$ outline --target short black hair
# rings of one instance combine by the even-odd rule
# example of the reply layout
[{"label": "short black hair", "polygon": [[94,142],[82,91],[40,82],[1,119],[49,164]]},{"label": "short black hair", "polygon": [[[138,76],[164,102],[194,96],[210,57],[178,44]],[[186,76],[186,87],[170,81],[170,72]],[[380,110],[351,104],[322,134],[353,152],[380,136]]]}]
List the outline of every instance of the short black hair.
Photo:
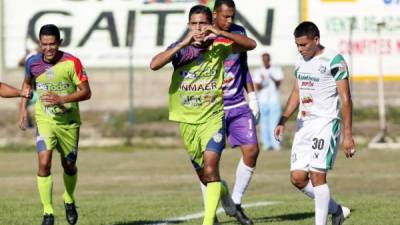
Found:
[{"label": "short black hair", "polygon": [[58,27],[56,25],[52,24],[46,24],[41,27],[39,33],[39,40],[42,35],[55,36],[57,41],[60,41],[60,31]]},{"label": "short black hair", "polygon": [[318,27],[312,22],[309,21],[305,21],[301,23],[295,28],[294,33],[295,38],[297,38],[302,36],[306,36],[309,38],[320,37],[320,33]]},{"label": "short black hair", "polygon": [[221,5],[225,5],[231,8],[236,8],[235,4],[233,0],[216,0],[214,5],[214,9],[213,9],[214,11],[220,8],[221,7],[223,6]]},{"label": "short black hair", "polygon": [[203,5],[195,5],[190,9],[189,16],[189,22],[191,17],[194,14],[205,14],[207,17],[209,23],[212,24],[212,14],[211,10],[207,7]]}]

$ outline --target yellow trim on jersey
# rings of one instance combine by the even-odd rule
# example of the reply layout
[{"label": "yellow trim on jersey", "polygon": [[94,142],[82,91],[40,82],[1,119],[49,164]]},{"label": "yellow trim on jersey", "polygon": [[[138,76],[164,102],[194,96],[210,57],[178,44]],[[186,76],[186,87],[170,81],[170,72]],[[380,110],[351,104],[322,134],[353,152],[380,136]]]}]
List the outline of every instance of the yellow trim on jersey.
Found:
[{"label": "yellow trim on jersey", "polygon": [[[357,74],[359,75],[355,75],[351,76],[351,79],[354,81],[377,81],[378,79],[378,75],[369,75]],[[388,75],[384,75],[384,81],[400,81],[400,74],[390,74]]]}]

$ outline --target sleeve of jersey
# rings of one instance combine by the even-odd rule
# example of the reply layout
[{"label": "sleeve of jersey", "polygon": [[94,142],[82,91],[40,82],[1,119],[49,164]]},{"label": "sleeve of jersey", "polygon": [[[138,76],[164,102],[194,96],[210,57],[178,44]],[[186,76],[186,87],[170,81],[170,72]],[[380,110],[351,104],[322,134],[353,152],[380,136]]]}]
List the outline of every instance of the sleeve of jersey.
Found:
[{"label": "sleeve of jersey", "polygon": [[348,78],[349,76],[348,68],[346,63],[342,55],[338,54],[333,59],[330,65],[330,70],[332,75],[336,81]]},{"label": "sleeve of jersey", "polygon": [[230,32],[242,35],[247,36],[246,30],[242,27],[238,25],[234,24],[236,25],[232,26]]},{"label": "sleeve of jersey", "polygon": [[77,85],[83,82],[88,80],[88,78],[86,72],[83,67],[79,59],[77,58],[73,58],[74,66],[74,75],[72,79],[75,85]]},{"label": "sleeve of jersey", "polygon": [[[179,55],[180,51],[174,55],[172,59],[172,63],[174,66],[179,62],[177,62],[179,58]],[[167,47],[167,51],[168,50],[176,46],[177,44],[177,42],[174,43]]]},{"label": "sleeve of jersey", "polygon": [[[172,65],[175,67],[173,68],[177,68],[190,62],[199,55],[199,52],[197,52],[192,48],[189,46],[186,47],[181,49],[173,56],[172,61]],[[176,46],[178,42],[175,42],[166,49],[168,49],[172,48]]]},{"label": "sleeve of jersey", "polygon": [[28,57],[28,61],[27,59],[24,66],[25,72],[25,76],[29,78],[32,78],[33,76],[32,72],[31,72],[30,68],[33,62],[33,57],[32,55],[29,59]]}]

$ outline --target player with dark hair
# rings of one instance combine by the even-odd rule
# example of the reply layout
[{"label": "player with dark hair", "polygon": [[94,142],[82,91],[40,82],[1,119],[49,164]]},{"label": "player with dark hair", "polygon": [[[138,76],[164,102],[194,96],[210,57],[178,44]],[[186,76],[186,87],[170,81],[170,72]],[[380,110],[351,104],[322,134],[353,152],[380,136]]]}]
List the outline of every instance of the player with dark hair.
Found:
[{"label": "player with dark hair", "polygon": [[[256,129],[256,122],[259,117],[259,107],[252,80],[247,63],[247,52],[232,53],[225,59],[224,64],[225,73],[224,74],[223,95],[227,137],[230,144],[234,148],[239,146],[243,155],[237,166],[235,183],[232,194],[232,198],[235,204],[237,209],[235,214],[226,213],[230,216],[234,216],[240,224],[247,225],[253,224],[252,220],[246,216],[241,206],[242,198],[250,182],[255,169],[259,151]],[[216,0],[214,5],[213,16],[213,23],[215,28],[237,34],[246,36],[246,32],[244,28],[234,23],[236,7],[233,0]],[[203,200],[205,197],[205,188],[201,183],[202,188]],[[249,102],[247,102],[244,93],[246,89]]]},{"label": "player with dark hair", "polygon": [[[65,191],[63,195],[67,222],[72,225],[77,223],[78,215],[76,210],[74,194],[77,181],[77,168],[76,163],[78,150],[79,134],[79,129],[81,124],[78,101],[88,100],[91,96],[91,91],[86,73],[79,59],[72,55],[66,52],[60,51],[59,47],[62,41],[58,27],[52,24],[48,24],[41,27],[39,37],[41,52],[30,57],[25,64],[25,77],[22,88],[24,90],[30,90],[34,89],[39,96],[35,104],[35,116],[37,125],[36,140],[36,150],[38,155],[39,167],[37,177],[37,183],[40,196],[44,211],[42,225],[50,225],[54,224],[54,211],[52,201],[52,195],[53,179],[51,173],[51,165],[53,150],[57,150],[61,156],[61,163],[64,170],[64,185]],[[21,129],[25,129],[26,109],[27,99],[22,99],[20,107],[20,114],[19,125]]]},{"label": "player with dark hair", "polygon": [[212,26],[212,16],[209,8],[201,5],[196,5],[190,9],[188,25],[190,33],[181,41],[175,42],[166,50],[156,55],[150,63],[150,69],[158,70],[171,61],[174,69],[169,91],[169,119],[180,123],[180,131],[187,151],[200,180],[206,187],[206,193],[205,216],[202,225],[213,225],[216,211],[220,198],[225,209],[234,213],[236,209],[230,197],[227,187],[221,180],[219,173],[219,162],[225,143],[225,126],[223,104],[222,87],[224,76],[224,61],[230,53],[250,50],[256,47],[255,41],[244,36],[217,29]]},{"label": "player with dark hair", "polygon": [[[295,68],[296,82],[287,103],[286,107],[278,125],[275,129],[275,136],[279,141],[283,134],[285,124],[289,117],[299,108],[297,119],[297,128],[293,142],[291,157],[291,183],[315,201],[315,225],[326,225],[328,213],[332,214],[332,225],[341,225],[346,217],[350,215],[350,210],[346,207],[339,205],[331,196],[327,181],[327,172],[333,168],[336,155],[340,144],[341,124],[343,124],[343,146],[346,157],[353,157],[355,145],[352,134],[352,102],[349,87],[349,73],[344,57],[333,50],[326,48],[320,44],[320,36],[318,27],[314,23],[306,21],[299,24],[294,31],[295,42],[301,55]],[[339,115],[340,107],[340,102],[342,106],[342,120]]]}]

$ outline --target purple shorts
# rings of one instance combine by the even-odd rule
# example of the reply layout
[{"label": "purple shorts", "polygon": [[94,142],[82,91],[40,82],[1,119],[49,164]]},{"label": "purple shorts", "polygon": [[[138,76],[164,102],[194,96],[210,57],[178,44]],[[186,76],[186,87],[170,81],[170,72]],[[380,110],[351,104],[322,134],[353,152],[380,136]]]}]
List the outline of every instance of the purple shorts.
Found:
[{"label": "purple shorts", "polygon": [[258,143],[256,131],[256,122],[247,104],[239,107],[227,110],[225,110],[225,114],[226,128],[227,135],[230,145],[234,148],[241,145],[250,144],[256,144]]}]

